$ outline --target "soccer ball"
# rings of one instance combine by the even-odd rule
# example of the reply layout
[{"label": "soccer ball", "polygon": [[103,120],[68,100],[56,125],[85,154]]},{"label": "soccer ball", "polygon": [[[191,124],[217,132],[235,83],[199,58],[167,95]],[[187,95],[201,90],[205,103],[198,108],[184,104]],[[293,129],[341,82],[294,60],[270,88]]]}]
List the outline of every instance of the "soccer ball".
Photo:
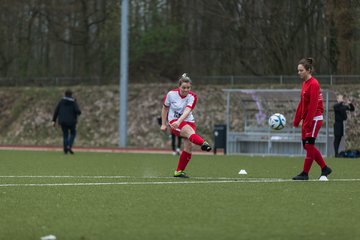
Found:
[{"label": "soccer ball", "polygon": [[286,119],[283,115],[279,113],[276,113],[269,117],[268,123],[271,129],[278,130],[280,130],[284,128],[286,124]]}]

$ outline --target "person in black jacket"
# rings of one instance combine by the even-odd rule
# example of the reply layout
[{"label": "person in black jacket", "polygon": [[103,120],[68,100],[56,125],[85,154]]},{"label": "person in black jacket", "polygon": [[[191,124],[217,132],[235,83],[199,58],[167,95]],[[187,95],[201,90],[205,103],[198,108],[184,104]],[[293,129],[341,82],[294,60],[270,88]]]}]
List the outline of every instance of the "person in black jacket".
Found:
[{"label": "person in black jacket", "polygon": [[71,90],[65,90],[65,96],[61,99],[57,105],[53,115],[53,119],[52,119],[54,127],[56,126],[56,121],[60,125],[63,133],[63,149],[65,154],[69,153],[74,154],[72,148],[76,135],[76,131],[77,117],[82,113],[77,103],[75,98],[73,98]]},{"label": "person in black jacket", "polygon": [[334,106],[335,119],[334,128],[334,145],[335,157],[339,157],[339,147],[342,137],[344,134],[344,124],[343,122],[347,120],[347,112],[345,111],[351,111],[351,112],[355,110],[354,105],[348,100],[346,105],[344,102],[343,95],[338,95],[337,98],[337,102]]}]

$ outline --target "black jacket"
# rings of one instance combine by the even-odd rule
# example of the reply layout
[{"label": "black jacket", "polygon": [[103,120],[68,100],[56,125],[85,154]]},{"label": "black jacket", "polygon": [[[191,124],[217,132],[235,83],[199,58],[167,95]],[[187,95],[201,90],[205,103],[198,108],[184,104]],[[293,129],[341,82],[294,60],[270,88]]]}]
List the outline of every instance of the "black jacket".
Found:
[{"label": "black jacket", "polygon": [[348,120],[347,119],[347,112],[345,111],[354,111],[355,109],[353,104],[349,103],[349,105],[346,105],[342,102],[338,103],[337,102],[334,106],[335,119],[334,128],[334,135],[339,136],[343,136],[344,128],[343,120],[344,121]]},{"label": "black jacket", "polygon": [[59,102],[54,112],[53,116],[53,120],[55,123],[57,119],[60,125],[66,125],[71,126],[76,125],[77,121],[77,117],[81,114],[81,111],[75,99],[73,98],[67,97],[63,97]]}]

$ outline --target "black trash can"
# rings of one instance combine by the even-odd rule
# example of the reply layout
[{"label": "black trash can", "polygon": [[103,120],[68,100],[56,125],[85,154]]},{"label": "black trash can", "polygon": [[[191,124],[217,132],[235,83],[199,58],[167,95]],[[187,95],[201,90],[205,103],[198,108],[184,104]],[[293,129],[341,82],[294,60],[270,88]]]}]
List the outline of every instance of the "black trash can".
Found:
[{"label": "black trash can", "polygon": [[214,134],[214,154],[216,154],[218,148],[223,149],[224,149],[224,154],[226,154],[227,133],[227,126],[223,124],[216,124],[218,125],[214,125],[213,136]]}]

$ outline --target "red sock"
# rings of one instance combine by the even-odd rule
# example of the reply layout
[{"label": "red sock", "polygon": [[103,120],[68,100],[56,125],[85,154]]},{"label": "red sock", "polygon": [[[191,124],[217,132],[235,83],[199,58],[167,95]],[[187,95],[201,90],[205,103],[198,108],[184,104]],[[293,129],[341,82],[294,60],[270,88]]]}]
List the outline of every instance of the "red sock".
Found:
[{"label": "red sock", "polygon": [[315,154],[314,149],[314,145],[310,144],[305,144],[304,149],[305,147],[306,152],[306,156],[304,160],[303,172],[308,173],[310,171],[312,164],[315,158],[314,156]]},{"label": "red sock", "polygon": [[314,156],[315,160],[317,163],[321,168],[321,169],[325,167],[326,165],[326,164],[321,154],[318,149],[314,146]]},{"label": "red sock", "polygon": [[176,171],[185,170],[186,167],[191,158],[192,154],[184,151],[183,150],[179,158],[178,165]]},{"label": "red sock", "polygon": [[197,145],[201,145],[203,144],[205,140],[203,138],[196,134],[192,134],[189,138],[190,142],[191,142]]}]

